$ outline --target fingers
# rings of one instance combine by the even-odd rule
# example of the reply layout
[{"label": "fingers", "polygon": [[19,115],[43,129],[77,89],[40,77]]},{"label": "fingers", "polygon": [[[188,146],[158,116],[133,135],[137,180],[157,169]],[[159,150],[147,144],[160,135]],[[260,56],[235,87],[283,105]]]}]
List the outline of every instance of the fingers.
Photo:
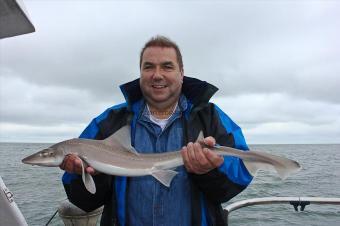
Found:
[{"label": "fingers", "polygon": [[91,175],[97,175],[98,173],[96,170],[89,166],[86,168],[86,172],[90,174]]},{"label": "fingers", "polygon": [[205,143],[203,144],[207,144],[206,145],[211,147],[215,146],[216,142],[214,137],[209,136],[209,137],[204,138],[203,142]]},{"label": "fingers", "polygon": [[188,150],[186,146],[182,148],[181,153],[184,165],[186,168],[188,172],[193,172],[193,168],[190,162],[192,161],[189,160],[188,151]]},{"label": "fingers", "polygon": [[208,172],[209,171],[214,168],[212,164],[210,162],[206,157],[205,153],[207,149],[203,149],[199,143],[194,143],[193,148],[193,152],[196,158],[194,159],[197,160],[193,162],[193,164],[197,172],[204,173]]},{"label": "fingers", "polygon": [[61,169],[64,170],[69,173],[74,173],[81,174],[81,161],[78,156],[71,154],[67,155],[66,155],[61,165],[60,166]]},{"label": "fingers", "polygon": [[[67,171],[65,172],[71,173],[82,174],[82,166],[81,161],[82,161],[77,155],[73,154],[68,154],[70,155],[66,155],[61,165],[60,166],[61,169]],[[86,167],[86,172],[92,175],[96,174],[96,171],[91,167]]]},{"label": "fingers", "polygon": [[206,172],[206,168],[205,170],[204,167],[200,166],[199,159],[201,160],[202,156],[197,152],[196,154],[195,148],[197,148],[197,144],[189,143],[187,146],[182,149],[182,153],[184,164],[188,172],[197,173],[197,174],[201,174]]},{"label": "fingers", "polygon": [[[194,143],[190,142],[187,146],[183,148],[181,152],[183,159],[184,164],[188,172],[199,174],[203,174],[208,172],[213,169],[219,167],[223,162],[223,158],[219,156],[207,148],[202,148],[202,147],[199,142]],[[207,137],[203,142],[208,144],[207,145],[211,146],[215,145],[215,139],[211,137]]]},{"label": "fingers", "polygon": [[218,155],[212,151],[207,149],[206,153],[205,154],[207,155],[205,155],[208,160],[214,167],[215,168],[216,168],[222,165],[224,161],[224,158],[223,157]]}]

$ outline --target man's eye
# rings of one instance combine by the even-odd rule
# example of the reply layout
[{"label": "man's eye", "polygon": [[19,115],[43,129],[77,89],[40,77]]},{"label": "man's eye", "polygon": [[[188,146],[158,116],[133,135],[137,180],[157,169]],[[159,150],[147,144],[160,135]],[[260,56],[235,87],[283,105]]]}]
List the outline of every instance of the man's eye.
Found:
[{"label": "man's eye", "polygon": [[147,65],[142,68],[147,70],[148,69],[152,69],[152,66],[151,65]]},{"label": "man's eye", "polygon": [[163,67],[167,70],[173,69],[173,66],[171,65],[166,65]]}]

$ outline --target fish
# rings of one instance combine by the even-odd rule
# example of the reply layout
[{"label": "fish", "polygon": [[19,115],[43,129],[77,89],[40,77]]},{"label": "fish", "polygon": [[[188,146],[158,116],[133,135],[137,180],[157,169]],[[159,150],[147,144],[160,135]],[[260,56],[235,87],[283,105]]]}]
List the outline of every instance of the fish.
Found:
[{"label": "fish", "polygon": [[[75,154],[81,159],[82,173],[82,180],[87,190],[92,194],[96,193],[96,188],[92,176],[85,171],[86,167],[90,166],[99,172],[110,175],[133,177],[150,175],[164,185],[170,187],[171,182],[177,173],[174,169],[184,164],[180,150],[162,153],[145,154],[139,153],[131,146],[130,126],[126,125],[104,140],[99,140],[76,138],[60,142],[22,159],[22,162],[26,164],[51,167],[59,167],[63,161],[64,157],[69,154]],[[283,157],[264,152],[251,150],[245,151],[234,148],[216,145],[212,147],[204,145],[204,142],[199,142],[202,146],[208,148],[221,156],[228,156],[240,158],[251,175],[254,177],[259,170],[276,171],[281,179],[283,180],[293,173],[298,172],[301,168],[300,164],[296,161]],[[203,140],[203,134],[201,131],[196,141]]]}]

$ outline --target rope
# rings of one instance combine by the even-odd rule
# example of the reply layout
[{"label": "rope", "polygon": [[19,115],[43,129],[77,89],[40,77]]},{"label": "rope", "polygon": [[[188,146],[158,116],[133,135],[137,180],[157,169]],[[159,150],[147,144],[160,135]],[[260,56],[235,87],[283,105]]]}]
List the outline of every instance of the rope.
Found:
[{"label": "rope", "polygon": [[58,211],[57,209],[53,215],[46,224],[45,226],[48,226],[49,224],[57,213]]}]

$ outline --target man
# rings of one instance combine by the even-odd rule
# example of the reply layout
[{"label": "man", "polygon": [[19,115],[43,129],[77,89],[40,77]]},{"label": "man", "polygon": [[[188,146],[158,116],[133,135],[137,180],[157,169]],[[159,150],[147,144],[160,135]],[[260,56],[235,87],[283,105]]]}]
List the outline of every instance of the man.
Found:
[{"label": "man", "polygon": [[101,225],[139,226],[160,225],[168,226],[177,225],[189,226],[224,225],[221,204],[227,201],[246,188],[252,178],[239,158],[228,157],[222,158],[206,148],[202,148],[196,140],[201,130],[205,134],[203,142],[209,146],[217,144],[247,150],[247,146],[239,127],[215,105],[208,102],[212,95],[217,91],[216,87],[200,80],[184,76],[182,57],[179,49],[175,43],[164,37],[158,35],[145,44],[140,56],[140,78],[125,84],[120,87],[127,102],[110,108],[93,120],[80,137],[94,139],[104,139],[127,124],[131,126],[131,143],[138,152],[145,153],[152,153],[172,151],[180,149],[185,165],[176,169],[178,173],[173,180],[169,189],[150,176],[128,178],[101,174],[89,166],[86,171],[94,175],[97,191],[94,195],[86,191],[79,175],[81,171],[80,160],[76,155],[67,156],[61,166],[66,172],[63,177],[64,188],[70,201],[85,211],[90,211],[105,204]]}]

